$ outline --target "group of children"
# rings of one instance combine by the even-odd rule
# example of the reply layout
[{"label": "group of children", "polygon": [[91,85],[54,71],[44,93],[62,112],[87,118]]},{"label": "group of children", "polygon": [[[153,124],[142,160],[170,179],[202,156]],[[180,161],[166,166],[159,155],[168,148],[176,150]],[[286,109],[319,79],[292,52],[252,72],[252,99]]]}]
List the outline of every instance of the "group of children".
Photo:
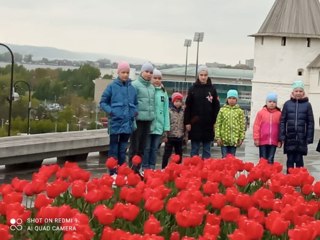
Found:
[{"label": "group of children", "polygon": [[[129,157],[129,165],[142,176],[145,169],[155,169],[158,147],[161,141],[165,142],[164,154],[162,160],[162,168],[165,168],[174,149],[182,161],[182,151],[183,141],[188,137],[191,141],[191,156],[198,155],[202,144],[202,159],[210,158],[210,149],[214,139],[221,148],[222,159],[229,154],[235,155],[237,147],[241,146],[245,137],[246,125],[244,112],[237,103],[239,98],[237,90],[231,89],[227,92],[226,102],[221,108],[217,92],[208,75],[208,69],[204,66],[199,66],[197,80],[189,90],[184,105],[182,93],[174,92],[171,97],[173,103],[169,105],[169,97],[161,81],[163,75],[148,62],[142,65],[141,72],[137,80],[133,81],[129,79],[130,65],[125,62],[120,62],[117,69],[118,77],[106,88],[101,97],[100,106],[108,115],[109,119],[110,151],[108,155],[117,159],[119,166],[125,162],[129,138],[130,138]],[[259,147],[259,157],[267,159],[270,164],[274,163],[274,158],[277,147],[284,147],[284,152],[287,156],[287,173],[290,168],[303,166],[303,155],[306,155],[308,150],[307,145],[313,142],[314,132],[314,119],[311,105],[304,91],[304,85],[302,81],[294,81],[290,100],[286,101],[281,112],[277,105],[277,94],[269,93],[266,98],[266,104],[257,114],[253,126],[253,137],[255,146]],[[132,166],[132,159],[136,154],[142,158],[142,166]],[[111,170],[109,174],[115,174],[117,170]]]}]

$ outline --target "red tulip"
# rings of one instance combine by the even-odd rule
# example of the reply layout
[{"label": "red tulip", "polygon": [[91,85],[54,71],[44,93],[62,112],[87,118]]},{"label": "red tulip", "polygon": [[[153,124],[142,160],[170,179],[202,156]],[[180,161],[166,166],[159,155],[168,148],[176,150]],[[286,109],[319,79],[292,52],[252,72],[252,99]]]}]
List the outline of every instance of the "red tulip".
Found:
[{"label": "red tulip", "polygon": [[248,218],[254,220],[259,223],[262,224],[264,223],[264,213],[260,211],[256,208],[254,207],[250,207],[248,210]]},{"label": "red tulip", "polygon": [[84,194],[86,190],[86,183],[84,181],[80,180],[75,180],[71,185],[71,195],[72,193],[73,197],[78,198],[83,197]]},{"label": "red tulip", "polygon": [[236,184],[241,187],[243,187],[247,185],[249,181],[248,180],[247,176],[243,174],[241,174],[236,180]]},{"label": "red tulip", "polygon": [[202,189],[203,187],[203,192],[206,194],[210,195],[216,193],[220,192],[219,191],[218,187],[219,187],[217,182],[215,182],[207,181],[204,185],[203,183]]},{"label": "red tulip", "polygon": [[120,193],[120,199],[122,199],[129,203],[136,204],[137,206],[142,199],[142,194],[139,189],[134,188],[122,187]]},{"label": "red tulip", "polygon": [[86,182],[88,182],[90,178],[91,174],[89,171],[82,169],[79,167],[77,168],[76,168],[71,171],[70,172],[69,177],[69,181],[72,182],[76,180],[82,180]]},{"label": "red tulip", "polygon": [[248,239],[253,240],[258,239],[262,239],[263,233],[264,233],[264,229],[262,225],[259,223],[253,220],[248,219],[245,217],[240,217],[238,222],[239,230],[240,230],[246,234],[247,238]]},{"label": "red tulip", "polygon": [[231,203],[234,202],[235,199],[239,193],[239,191],[234,187],[230,187],[226,189],[226,191],[225,196],[227,201]]},{"label": "red tulip", "polygon": [[218,235],[219,237],[220,230],[220,226],[218,225],[212,225],[208,223],[206,223],[203,231],[203,235],[208,235],[212,237],[214,240]]},{"label": "red tulip", "polygon": [[117,170],[118,174],[119,175],[124,175],[126,176],[133,172],[134,171],[130,168],[128,166],[125,162],[124,165],[123,163],[120,167],[119,165]]},{"label": "red tulip", "polygon": [[313,186],[310,184],[304,184],[301,190],[301,191],[304,195],[308,195],[312,193],[313,191]]},{"label": "red tulip", "polygon": [[138,207],[135,205],[133,205],[129,203],[125,205],[124,212],[122,213],[122,217],[127,220],[130,221],[131,221],[135,220],[138,215],[140,211],[139,207]]},{"label": "red tulip", "polygon": [[115,218],[113,211],[105,206],[106,205],[98,205],[93,212],[93,215],[97,218],[100,223],[101,224],[105,225],[109,225],[114,222]]},{"label": "red tulip", "polygon": [[12,239],[13,236],[10,233],[9,226],[2,224],[0,224],[0,235],[2,240],[8,240]]},{"label": "red tulip", "polygon": [[232,187],[234,184],[234,177],[228,174],[226,175],[222,178],[221,184],[222,182],[223,186],[228,187]]},{"label": "red tulip", "polygon": [[21,192],[13,192],[15,191],[8,193],[3,195],[3,202],[7,203],[5,204],[16,203],[14,202],[21,203],[23,198],[23,197]]},{"label": "red tulip", "polygon": [[75,232],[66,232],[63,236],[63,240],[87,240],[85,236],[83,234]]},{"label": "red tulip", "polygon": [[307,226],[300,226],[293,229],[291,229],[288,231],[288,235],[290,238],[290,240],[302,240],[300,239],[306,240],[310,240],[317,239],[316,236],[315,230]]},{"label": "red tulip", "polygon": [[320,181],[319,181],[315,183],[313,189],[314,193],[318,196],[320,196]]},{"label": "red tulip", "polygon": [[127,184],[130,186],[135,186],[141,181],[141,177],[139,175],[132,172],[133,173],[129,173],[127,177]]},{"label": "red tulip", "polygon": [[12,184],[1,184],[0,187],[0,194],[1,192],[3,196],[4,195],[13,191],[14,191],[14,188],[10,185]]},{"label": "red tulip", "polygon": [[221,219],[225,221],[231,222],[235,222],[237,221],[239,216],[240,216],[240,209],[229,205],[225,205],[221,210]]},{"label": "red tulip", "polygon": [[89,203],[95,203],[101,200],[102,199],[102,195],[100,191],[101,190],[95,189],[92,190],[84,194],[84,196],[85,200]]},{"label": "red tulip", "polygon": [[248,238],[244,232],[239,229],[236,229],[233,233],[228,235],[228,238],[231,240],[248,240]]},{"label": "red tulip", "polygon": [[125,185],[126,184],[126,180],[124,175],[120,175],[118,174],[116,178],[115,183],[118,187],[121,187]]},{"label": "red tulip", "polygon": [[132,158],[132,163],[135,167],[136,166],[140,165],[142,160],[140,156],[136,155]]},{"label": "red tulip", "polygon": [[172,232],[170,236],[170,240],[180,240],[180,236],[179,232],[175,231],[173,232]]},{"label": "red tulip", "polygon": [[254,205],[253,204],[253,203],[250,195],[246,194],[244,194],[238,193],[240,194],[236,197],[234,202],[235,206],[240,208],[246,210]]},{"label": "red tulip", "polygon": [[175,214],[182,209],[183,205],[180,199],[176,197],[172,197],[171,199],[170,197],[167,203],[166,208],[167,212],[171,214]]},{"label": "red tulip", "polygon": [[118,165],[118,163],[117,159],[116,159],[113,157],[109,157],[106,161],[106,167],[109,169],[115,169]]},{"label": "red tulip", "polygon": [[283,219],[279,213],[272,211],[274,212],[269,213],[265,220],[265,226],[271,233],[271,234],[279,236],[286,232],[288,229],[290,222]]},{"label": "red tulip", "polygon": [[47,185],[46,188],[47,193],[48,197],[53,198],[55,198],[66,191],[68,189],[69,185],[69,183],[60,179],[57,179],[57,180]]},{"label": "red tulip", "polygon": [[159,234],[162,230],[161,224],[160,224],[159,220],[157,220],[153,215],[149,215],[151,216],[145,221],[144,226],[144,233],[147,234]]},{"label": "red tulip", "polygon": [[36,197],[35,202],[34,204],[35,208],[39,209],[43,207],[47,206],[53,202],[53,199],[48,198],[45,194],[41,193],[43,194],[38,194]]},{"label": "red tulip", "polygon": [[144,205],[145,210],[146,210],[152,213],[155,213],[162,210],[164,206],[164,201],[154,197],[150,197],[152,198],[147,199],[145,203],[145,207]]},{"label": "red tulip", "polygon": [[35,194],[38,194],[45,190],[46,186],[46,182],[43,180],[39,178],[37,178],[25,185],[23,191],[27,196],[31,196]]},{"label": "red tulip", "polygon": [[23,192],[24,187],[28,184],[29,181],[25,180],[21,180],[17,177],[15,177],[11,182],[12,187],[18,192]]},{"label": "red tulip", "polygon": [[172,154],[171,157],[171,162],[178,163],[180,162],[180,155],[176,154]]},{"label": "red tulip", "polygon": [[211,225],[220,225],[221,217],[217,215],[212,213],[208,213],[206,216],[206,223],[207,223]]},{"label": "red tulip", "polygon": [[217,193],[211,196],[210,197],[210,202],[213,208],[217,209],[221,209],[224,205],[225,207],[226,201],[226,197],[225,195],[220,193]]}]

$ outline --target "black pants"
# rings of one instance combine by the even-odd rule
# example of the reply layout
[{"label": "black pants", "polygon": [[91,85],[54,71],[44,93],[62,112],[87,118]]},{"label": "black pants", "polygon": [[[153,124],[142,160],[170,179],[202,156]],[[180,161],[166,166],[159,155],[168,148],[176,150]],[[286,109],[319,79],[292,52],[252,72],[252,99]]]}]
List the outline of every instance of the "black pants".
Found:
[{"label": "black pants", "polygon": [[168,138],[168,140],[165,144],[164,155],[163,154],[162,165],[162,169],[166,167],[168,163],[169,157],[171,156],[173,148],[174,148],[175,152],[175,154],[180,155],[180,163],[182,159],[182,152],[183,138]]},{"label": "black pants", "polygon": [[299,167],[303,167],[304,166],[303,155],[300,153],[293,153],[289,152],[291,153],[287,153],[287,173],[289,173],[289,168]]},{"label": "black pants", "polygon": [[137,127],[137,128],[132,134],[130,137],[129,157],[129,167],[131,167],[136,171],[134,172],[138,172],[140,168],[140,164],[139,166],[132,166],[132,158],[136,155],[141,156],[139,157],[143,158],[143,155],[147,138],[147,136],[150,132],[150,129],[151,121],[136,121]]}]

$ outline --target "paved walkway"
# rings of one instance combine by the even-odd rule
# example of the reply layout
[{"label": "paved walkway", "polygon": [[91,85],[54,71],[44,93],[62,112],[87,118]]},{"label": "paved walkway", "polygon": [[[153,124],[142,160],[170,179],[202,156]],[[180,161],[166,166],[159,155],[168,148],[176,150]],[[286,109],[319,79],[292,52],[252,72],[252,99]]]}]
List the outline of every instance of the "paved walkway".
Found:
[{"label": "paved walkway", "polygon": [[[304,157],[305,166],[315,178],[318,182],[320,179],[320,153],[315,151],[318,141],[320,137],[320,132],[318,129],[315,134],[315,140],[313,144],[309,146],[309,151],[308,156]],[[237,150],[236,156],[240,159],[244,161],[249,161],[255,163],[259,162],[258,148],[254,146],[251,132],[253,131],[248,131],[246,138],[243,145],[239,148]],[[22,179],[31,179],[33,171],[34,172],[38,170],[33,168],[25,169],[6,170],[4,166],[0,166],[0,183],[7,183],[11,181],[14,177],[18,177]],[[86,169],[91,172],[92,172],[93,176],[97,177],[107,172],[104,163],[99,162],[99,153],[91,153],[88,157],[87,161],[79,162],[79,164],[82,168]],[[284,167],[284,173],[285,171],[286,157],[283,153],[283,148],[277,150],[275,160],[281,163]],[[221,156],[220,148],[215,145],[212,149],[212,158],[220,158]],[[157,166],[160,169],[163,151],[163,147],[162,146],[158,155]],[[53,158],[44,160],[44,164],[56,163],[56,158]],[[185,156],[189,156],[190,150],[190,143],[184,153]]]}]

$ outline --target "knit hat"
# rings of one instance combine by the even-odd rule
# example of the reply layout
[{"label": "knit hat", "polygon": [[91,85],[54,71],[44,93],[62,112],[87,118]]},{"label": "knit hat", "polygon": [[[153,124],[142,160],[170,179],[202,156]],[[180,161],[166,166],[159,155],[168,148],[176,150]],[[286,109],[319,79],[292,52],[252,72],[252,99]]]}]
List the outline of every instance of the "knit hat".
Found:
[{"label": "knit hat", "polygon": [[158,69],[154,68],[153,72],[153,76],[157,76],[162,78],[162,74]]},{"label": "knit hat", "polygon": [[125,62],[126,61],[122,61],[118,63],[117,71],[118,75],[121,71],[126,70],[130,71],[130,67],[129,63]]},{"label": "knit hat", "polygon": [[141,68],[141,72],[143,72],[147,71],[152,73],[154,69],[153,65],[149,62],[147,62],[143,64]]},{"label": "knit hat", "polygon": [[292,87],[293,90],[299,88],[303,90],[304,90],[304,85],[303,81],[299,80],[297,80],[293,82]]},{"label": "knit hat", "polygon": [[207,66],[203,65],[200,65],[198,68],[198,74],[202,71],[204,71],[208,73],[208,69]]},{"label": "knit hat", "polygon": [[176,100],[182,100],[183,99],[183,95],[182,94],[178,92],[174,92],[172,95],[172,100],[173,104]]},{"label": "knit hat", "polygon": [[237,99],[238,99],[238,91],[236,90],[232,89],[228,91],[227,94],[227,98],[233,97]]},{"label": "knit hat", "polygon": [[277,102],[278,98],[277,94],[272,92],[271,92],[269,93],[268,93],[266,98],[266,102],[270,101]]}]

